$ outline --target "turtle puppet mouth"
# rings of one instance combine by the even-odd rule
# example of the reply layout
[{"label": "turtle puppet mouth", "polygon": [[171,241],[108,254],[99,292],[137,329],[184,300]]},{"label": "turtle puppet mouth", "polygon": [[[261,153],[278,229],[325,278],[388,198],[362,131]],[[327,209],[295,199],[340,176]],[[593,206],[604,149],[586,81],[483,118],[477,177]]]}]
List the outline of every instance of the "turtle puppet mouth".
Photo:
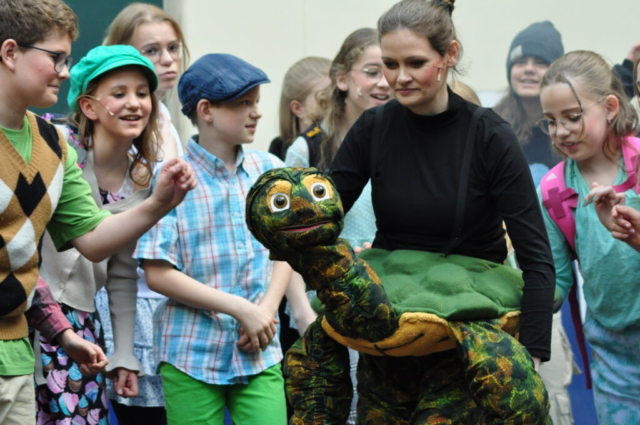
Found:
[{"label": "turtle puppet mouth", "polygon": [[333,222],[330,220],[325,221],[313,224],[303,225],[290,226],[281,228],[277,231],[283,232],[292,233],[300,233],[317,229],[327,224],[331,224]]}]

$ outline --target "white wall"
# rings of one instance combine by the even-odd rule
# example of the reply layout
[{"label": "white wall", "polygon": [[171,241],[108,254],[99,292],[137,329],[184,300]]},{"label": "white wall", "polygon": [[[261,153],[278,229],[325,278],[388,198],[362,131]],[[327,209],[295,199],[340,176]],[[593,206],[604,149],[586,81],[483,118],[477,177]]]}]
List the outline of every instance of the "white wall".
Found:
[{"label": "white wall", "polygon": [[[357,28],[366,26],[375,27],[379,16],[395,2],[391,0],[180,0],[165,0],[165,8],[181,22],[191,53],[192,61],[207,53],[217,52],[234,54],[261,68],[269,75],[273,84],[263,85],[261,104],[264,116],[259,126],[254,148],[266,150],[271,139],[277,135],[277,111],[282,78],[288,67],[302,57],[312,55],[333,58],[345,36]],[[533,22],[547,19],[552,21],[562,34],[566,51],[581,49],[594,50],[613,62],[621,62],[634,42],[640,41],[640,0],[619,0],[611,3],[591,0],[466,0],[457,2],[453,16],[464,51],[462,68],[466,73],[460,78],[478,91],[501,91],[507,86],[505,64],[508,48],[515,34]],[[189,122],[184,119],[180,124],[180,132],[184,139],[194,131]],[[172,106],[174,120],[179,116],[178,110]],[[173,96],[173,104],[178,100]]]}]

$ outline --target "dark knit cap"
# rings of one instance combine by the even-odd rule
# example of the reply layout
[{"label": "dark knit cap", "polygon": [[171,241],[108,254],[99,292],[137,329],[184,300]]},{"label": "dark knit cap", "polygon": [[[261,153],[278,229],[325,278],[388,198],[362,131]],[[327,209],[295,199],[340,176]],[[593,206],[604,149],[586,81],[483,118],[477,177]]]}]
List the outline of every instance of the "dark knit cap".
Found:
[{"label": "dark knit cap", "polygon": [[510,72],[513,65],[516,60],[522,57],[531,56],[538,58],[544,61],[549,65],[564,54],[564,49],[560,34],[549,20],[532,24],[517,34],[510,46],[507,61],[507,79],[510,84]]}]

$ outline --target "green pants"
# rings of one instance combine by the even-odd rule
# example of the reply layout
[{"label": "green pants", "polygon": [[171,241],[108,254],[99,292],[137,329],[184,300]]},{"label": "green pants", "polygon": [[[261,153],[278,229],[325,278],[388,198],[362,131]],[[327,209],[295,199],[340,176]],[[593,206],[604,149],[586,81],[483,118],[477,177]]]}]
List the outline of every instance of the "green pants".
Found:
[{"label": "green pants", "polygon": [[[390,425],[499,424],[546,425],[551,424],[547,394],[541,379],[534,369],[533,362],[525,348],[513,338],[499,328],[496,321],[476,321],[472,322],[452,322],[450,326],[458,342],[458,349],[422,357],[393,358],[361,354],[357,377],[358,388],[357,425]],[[305,334],[305,339],[290,350],[286,360],[287,393],[294,406],[294,424],[338,424],[344,416],[345,394],[340,388],[351,385],[341,369],[345,360],[338,344],[320,336],[318,327]],[[324,354],[330,353],[325,363],[318,359]],[[303,393],[315,395],[312,400]]]},{"label": "green pants", "polygon": [[168,363],[162,363],[160,368],[165,396],[168,423],[175,425],[220,425],[224,423],[224,409],[226,405],[235,425],[260,425],[264,424],[285,425],[287,420],[281,368],[279,364],[267,369],[259,374],[250,377],[248,384],[219,385],[209,384],[195,379],[187,375]]}]

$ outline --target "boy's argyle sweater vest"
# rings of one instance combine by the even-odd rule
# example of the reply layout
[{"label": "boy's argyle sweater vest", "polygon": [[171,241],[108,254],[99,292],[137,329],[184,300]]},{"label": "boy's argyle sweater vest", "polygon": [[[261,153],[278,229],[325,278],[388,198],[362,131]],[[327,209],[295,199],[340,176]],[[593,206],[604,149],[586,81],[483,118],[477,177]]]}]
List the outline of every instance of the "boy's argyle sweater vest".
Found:
[{"label": "boy's argyle sweater vest", "polygon": [[35,286],[39,273],[41,240],[46,227],[55,211],[62,190],[66,157],[66,144],[53,125],[29,112],[27,114],[32,129],[32,156],[28,165],[1,130],[0,133],[0,340],[10,340],[22,338],[28,335],[26,320],[24,314],[28,298]]}]

